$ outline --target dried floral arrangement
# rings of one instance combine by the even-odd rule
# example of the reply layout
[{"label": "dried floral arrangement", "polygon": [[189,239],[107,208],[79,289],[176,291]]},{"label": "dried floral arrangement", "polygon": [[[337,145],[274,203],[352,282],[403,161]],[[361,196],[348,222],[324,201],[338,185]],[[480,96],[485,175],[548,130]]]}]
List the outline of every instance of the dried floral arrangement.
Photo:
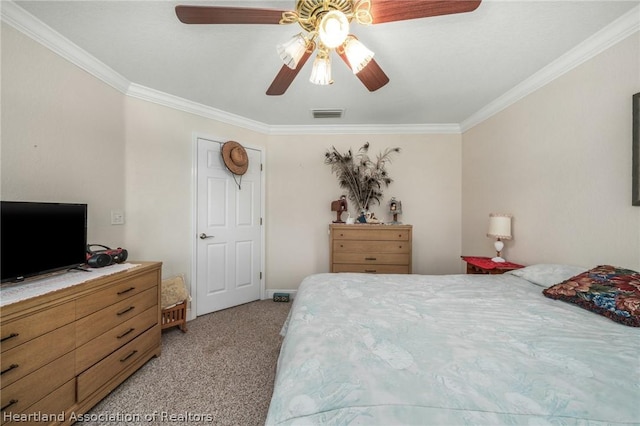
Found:
[{"label": "dried floral arrangement", "polygon": [[351,149],[342,155],[334,146],[325,153],[325,163],[331,166],[332,173],[336,174],[340,187],[348,191],[348,199],[356,205],[359,212],[366,211],[375,203],[380,203],[383,187],[388,187],[392,181],[386,170],[386,165],[391,162],[392,155],[400,152],[400,148],[388,148],[379,154],[374,161],[368,156],[369,144],[367,141],[354,156]]}]

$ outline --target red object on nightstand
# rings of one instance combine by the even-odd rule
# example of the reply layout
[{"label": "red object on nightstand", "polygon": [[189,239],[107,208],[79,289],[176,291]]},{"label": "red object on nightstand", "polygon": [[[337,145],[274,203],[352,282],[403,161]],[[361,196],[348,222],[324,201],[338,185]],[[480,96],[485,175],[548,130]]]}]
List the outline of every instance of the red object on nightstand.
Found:
[{"label": "red object on nightstand", "polygon": [[522,265],[510,262],[494,262],[488,257],[460,256],[467,264],[467,274],[503,274],[503,273],[511,270],[523,268],[526,265]]}]

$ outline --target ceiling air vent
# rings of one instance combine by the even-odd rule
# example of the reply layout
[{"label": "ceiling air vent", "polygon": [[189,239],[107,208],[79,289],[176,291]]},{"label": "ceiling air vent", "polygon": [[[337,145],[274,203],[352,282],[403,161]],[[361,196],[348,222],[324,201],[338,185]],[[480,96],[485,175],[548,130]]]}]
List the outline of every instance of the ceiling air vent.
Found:
[{"label": "ceiling air vent", "polygon": [[317,119],[326,118],[342,118],[344,113],[344,109],[315,109],[311,110],[313,118]]}]

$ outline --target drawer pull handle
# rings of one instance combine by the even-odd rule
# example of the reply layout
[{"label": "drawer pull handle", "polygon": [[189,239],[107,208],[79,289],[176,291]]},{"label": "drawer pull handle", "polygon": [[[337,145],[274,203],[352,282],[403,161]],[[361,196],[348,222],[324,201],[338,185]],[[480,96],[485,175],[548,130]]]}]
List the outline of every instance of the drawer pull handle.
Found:
[{"label": "drawer pull handle", "polygon": [[11,364],[9,367],[4,370],[3,369],[0,373],[0,375],[2,375],[14,369],[19,367],[19,365],[17,364]]},{"label": "drawer pull handle", "polygon": [[375,268],[374,270],[369,270],[365,269],[364,272],[369,273],[374,273],[376,272]]},{"label": "drawer pull handle", "polygon": [[11,333],[11,334],[5,337],[2,337],[0,340],[0,342],[3,342],[12,338],[19,336],[19,333]]},{"label": "drawer pull handle", "polygon": [[125,358],[120,359],[120,362],[125,362],[139,351],[135,350],[133,350],[131,353],[124,357]]},{"label": "drawer pull handle", "polygon": [[370,261],[375,261],[378,259],[374,257],[366,257],[365,260]]},{"label": "drawer pull handle", "polygon": [[131,287],[127,289],[116,293],[118,294],[116,295],[121,295],[129,292],[135,289],[135,287]]},{"label": "drawer pull handle", "polygon": [[117,312],[118,317],[119,316],[124,314],[136,308],[133,306],[131,306],[121,311]]},{"label": "drawer pull handle", "polygon": [[15,399],[11,399],[8,403],[7,405],[3,406],[0,410],[1,411],[5,411],[11,406],[19,402]]},{"label": "drawer pull handle", "polygon": [[117,336],[118,339],[120,339],[124,337],[129,334],[135,330],[134,328],[131,328],[122,334]]}]

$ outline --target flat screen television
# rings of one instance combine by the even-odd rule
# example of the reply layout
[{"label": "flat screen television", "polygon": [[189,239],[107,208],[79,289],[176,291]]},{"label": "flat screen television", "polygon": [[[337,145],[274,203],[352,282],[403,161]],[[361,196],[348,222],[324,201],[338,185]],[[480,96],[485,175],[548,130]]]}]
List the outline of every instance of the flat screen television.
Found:
[{"label": "flat screen television", "polygon": [[0,266],[1,282],[19,281],[35,276],[77,267],[86,262],[87,226],[87,204],[0,201]]}]

